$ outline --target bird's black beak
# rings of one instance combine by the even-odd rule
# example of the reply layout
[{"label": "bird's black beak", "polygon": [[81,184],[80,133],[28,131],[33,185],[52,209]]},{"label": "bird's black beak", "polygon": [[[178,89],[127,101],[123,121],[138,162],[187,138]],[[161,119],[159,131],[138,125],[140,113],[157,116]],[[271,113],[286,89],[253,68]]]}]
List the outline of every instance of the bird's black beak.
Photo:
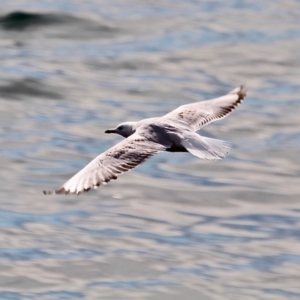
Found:
[{"label": "bird's black beak", "polygon": [[116,130],[114,129],[109,129],[104,132],[108,134],[112,133],[116,133]]}]

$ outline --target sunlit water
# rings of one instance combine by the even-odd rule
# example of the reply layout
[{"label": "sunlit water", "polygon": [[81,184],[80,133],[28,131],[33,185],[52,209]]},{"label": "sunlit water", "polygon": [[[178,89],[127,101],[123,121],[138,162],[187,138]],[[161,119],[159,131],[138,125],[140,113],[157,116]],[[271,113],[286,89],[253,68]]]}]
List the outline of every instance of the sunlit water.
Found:
[{"label": "sunlit water", "polygon": [[[114,1],[93,1],[2,1],[0,21],[0,135],[1,151],[0,254],[0,299],[202,299],[206,300],[225,299],[300,299],[300,117],[299,84],[300,52],[299,1]],[[242,83],[246,83],[249,91],[246,101],[229,117],[204,129],[203,134],[232,142],[231,154],[222,162],[200,160],[186,153],[175,154],[165,153],[156,156],[138,168],[99,190],[79,196],[43,196],[41,190],[56,188],[98,154],[122,139],[104,134],[104,130],[124,121],[162,115],[182,104],[222,95]]]}]

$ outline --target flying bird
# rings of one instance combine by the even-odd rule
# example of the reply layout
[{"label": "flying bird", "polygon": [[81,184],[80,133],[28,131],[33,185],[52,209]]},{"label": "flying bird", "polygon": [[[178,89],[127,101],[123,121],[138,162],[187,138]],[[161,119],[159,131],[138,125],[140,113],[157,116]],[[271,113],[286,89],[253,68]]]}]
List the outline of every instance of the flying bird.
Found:
[{"label": "flying bird", "polygon": [[210,123],[224,118],[238,106],[246,96],[247,89],[242,85],[224,96],[209,100],[183,105],[161,117],[149,118],[134,122],[126,122],[119,124],[116,128],[107,130],[104,133],[116,133],[126,138],[98,156],[65,183],[58,189],[54,191],[43,191],[44,195],[53,193],[58,194],[78,194],[88,191],[92,188],[96,188],[114,179],[119,175],[134,168],[152,156],[162,151],[177,152],[188,152],[197,157],[203,159],[217,160],[224,158],[229,151],[229,146],[227,142],[202,136],[195,132],[199,130]]}]

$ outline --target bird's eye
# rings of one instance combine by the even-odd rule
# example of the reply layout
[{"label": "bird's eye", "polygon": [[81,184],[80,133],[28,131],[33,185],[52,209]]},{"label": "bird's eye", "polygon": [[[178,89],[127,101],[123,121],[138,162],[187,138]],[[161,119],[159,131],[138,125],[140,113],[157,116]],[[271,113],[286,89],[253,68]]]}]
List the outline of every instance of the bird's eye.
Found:
[{"label": "bird's eye", "polygon": [[122,130],[123,128],[123,126],[121,126],[120,125],[119,130]]}]

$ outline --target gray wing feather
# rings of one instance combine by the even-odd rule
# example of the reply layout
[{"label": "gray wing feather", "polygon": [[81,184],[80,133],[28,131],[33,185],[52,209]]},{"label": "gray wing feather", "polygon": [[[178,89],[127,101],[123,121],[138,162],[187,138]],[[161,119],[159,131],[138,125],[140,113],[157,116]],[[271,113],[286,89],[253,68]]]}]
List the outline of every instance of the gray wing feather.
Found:
[{"label": "gray wing feather", "polygon": [[186,126],[194,131],[196,131],[214,121],[219,120],[225,117],[239,105],[246,96],[247,89],[242,85],[224,96],[210,100],[194,103],[183,105],[174,110],[162,117],[179,124],[180,125]]},{"label": "gray wing feather", "polygon": [[[122,141],[105,152],[99,155],[86,166],[65,183],[61,188],[55,191],[56,194],[79,194],[87,191],[94,187],[95,188],[112,180],[117,179],[117,176],[132,169],[146,160],[155,154],[166,149],[166,147],[162,145],[149,140],[136,134],[135,134]],[[44,194],[51,194],[51,192],[44,191]]]}]

